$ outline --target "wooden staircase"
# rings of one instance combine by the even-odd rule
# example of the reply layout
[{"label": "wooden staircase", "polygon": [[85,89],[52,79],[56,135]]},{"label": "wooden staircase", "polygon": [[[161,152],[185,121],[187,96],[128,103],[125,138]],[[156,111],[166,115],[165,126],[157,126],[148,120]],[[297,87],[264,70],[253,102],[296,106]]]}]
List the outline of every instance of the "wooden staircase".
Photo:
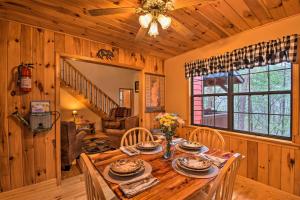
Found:
[{"label": "wooden staircase", "polygon": [[112,108],[119,107],[119,105],[111,98],[99,88],[94,84],[85,76],[80,72],[71,64],[68,61],[64,60],[60,71],[61,87],[65,89],[68,92],[75,98],[99,116],[102,117],[107,116]]}]

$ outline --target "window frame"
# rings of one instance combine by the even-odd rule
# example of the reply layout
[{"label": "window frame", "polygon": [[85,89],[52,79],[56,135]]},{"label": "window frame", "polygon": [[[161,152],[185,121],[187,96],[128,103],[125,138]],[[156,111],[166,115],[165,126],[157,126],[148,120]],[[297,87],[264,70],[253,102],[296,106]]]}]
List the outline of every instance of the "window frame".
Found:
[{"label": "window frame", "polygon": [[[289,90],[282,90],[270,91],[270,82],[269,84],[270,76],[270,71],[274,71],[287,70],[287,69],[270,70],[268,65],[268,70],[266,71],[268,75],[268,91],[263,91],[251,92],[249,87],[249,92],[234,92],[234,85],[232,82],[233,72],[228,72],[228,92],[226,93],[200,94],[194,95],[194,76],[190,80],[190,85],[191,99],[190,97],[191,113],[190,115],[191,119],[191,125],[195,126],[199,126],[213,128],[226,131],[240,133],[245,135],[260,136],[266,138],[271,138],[292,141],[293,137],[293,112],[293,89],[294,85],[293,81],[294,81],[293,75],[294,67],[293,63],[290,63],[291,77],[291,85]],[[268,113],[266,114],[268,117],[268,133],[266,134],[261,133],[251,132],[249,126],[249,131],[238,130],[234,129],[234,96],[240,96],[243,95],[250,97],[253,95],[268,95]],[[206,125],[196,124],[194,122],[194,97],[204,97],[207,96],[211,97],[220,96],[227,96],[227,128]],[[270,95],[274,94],[290,94],[290,135],[289,137],[273,135],[270,135],[269,130],[270,132],[270,116],[273,116],[270,113],[270,108],[269,104],[270,100]],[[288,115],[277,114],[280,116],[286,116]],[[215,112],[214,114],[214,120],[215,118]],[[260,73],[265,73],[263,72],[257,72]],[[251,84],[249,80],[249,85]],[[248,74],[250,75],[250,71]],[[248,113],[251,114],[253,113]]]}]

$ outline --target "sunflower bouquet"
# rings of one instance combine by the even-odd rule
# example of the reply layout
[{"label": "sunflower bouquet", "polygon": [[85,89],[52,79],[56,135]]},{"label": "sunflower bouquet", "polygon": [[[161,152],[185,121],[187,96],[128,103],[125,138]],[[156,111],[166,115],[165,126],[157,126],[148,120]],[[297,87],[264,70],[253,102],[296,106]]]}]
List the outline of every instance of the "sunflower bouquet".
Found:
[{"label": "sunflower bouquet", "polygon": [[175,133],[176,129],[179,125],[184,123],[184,122],[177,114],[171,113],[159,113],[161,114],[157,115],[155,119],[159,122],[161,131],[166,134],[171,134],[172,137]]}]

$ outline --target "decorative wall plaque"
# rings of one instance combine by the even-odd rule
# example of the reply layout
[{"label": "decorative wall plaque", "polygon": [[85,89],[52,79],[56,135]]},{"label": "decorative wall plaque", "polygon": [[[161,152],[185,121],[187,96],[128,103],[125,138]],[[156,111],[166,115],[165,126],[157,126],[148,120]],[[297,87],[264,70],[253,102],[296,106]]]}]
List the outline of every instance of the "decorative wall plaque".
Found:
[{"label": "decorative wall plaque", "polygon": [[104,49],[100,49],[97,53],[97,54],[96,56],[101,59],[107,58],[105,59],[109,60],[113,60],[111,59],[115,56],[114,55],[113,51]]}]

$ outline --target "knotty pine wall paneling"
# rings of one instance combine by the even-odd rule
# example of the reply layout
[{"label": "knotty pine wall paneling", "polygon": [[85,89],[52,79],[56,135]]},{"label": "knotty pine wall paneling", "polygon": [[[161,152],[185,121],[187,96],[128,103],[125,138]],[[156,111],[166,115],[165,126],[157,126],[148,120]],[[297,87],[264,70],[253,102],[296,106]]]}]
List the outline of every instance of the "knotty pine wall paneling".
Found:
[{"label": "knotty pine wall paneling", "polygon": [[22,130],[18,123],[8,115],[12,113],[18,109],[22,110],[21,103],[23,99],[19,96],[15,95],[15,96],[12,95],[14,90],[15,82],[14,83],[15,76],[12,72],[14,71],[15,67],[19,65],[21,60],[20,52],[20,48],[21,24],[13,22],[8,24],[8,45],[7,49],[8,53],[7,59],[8,61],[7,66],[8,74],[1,74],[1,76],[6,76],[0,79],[4,78],[8,79],[8,95],[7,93],[8,108],[5,117],[8,117],[8,134],[9,136],[8,141],[9,151],[8,151],[10,174],[10,183],[12,188],[19,187],[23,185],[24,174],[23,169],[23,143]]},{"label": "knotty pine wall paneling", "polygon": [[[27,129],[23,129],[22,132],[24,138],[23,149],[24,155],[23,153],[24,159],[23,174],[25,173],[29,174],[23,178],[24,184],[30,184],[34,183],[35,175],[34,166],[34,162],[29,162],[33,160],[34,160],[33,135],[33,133]],[[33,32],[32,28],[27,26],[21,25],[21,37],[20,41],[21,47],[21,62],[26,63],[33,63],[32,39]],[[31,100],[33,96],[32,92],[27,94],[21,97],[22,101],[22,106],[21,111],[22,115],[26,115],[29,112],[30,108],[30,98]],[[33,77],[35,77],[35,69],[32,69]]]},{"label": "knotty pine wall paneling", "polygon": [[[1,190],[9,190],[11,187],[10,171],[9,162],[9,150],[8,121],[7,115],[8,111],[8,91],[7,93],[8,85],[7,78],[0,77],[0,92],[1,90],[0,97],[0,146],[1,144],[0,153],[0,180]],[[9,23],[6,21],[0,21],[0,59],[0,75],[8,76],[8,41]]]},{"label": "knotty pine wall paneling", "polygon": [[[21,125],[10,116],[11,113],[17,110],[22,114],[27,114],[30,109],[30,101],[35,100],[50,100],[52,110],[56,109],[56,103],[59,103],[59,95],[55,91],[58,89],[56,65],[57,55],[61,54],[84,58],[95,59],[98,50],[102,48],[114,51],[115,57],[110,61],[101,61],[111,65],[132,67],[141,70],[140,76],[144,81],[144,73],[164,74],[163,60],[153,56],[143,54],[97,42],[45,29],[33,27],[12,21],[0,20],[0,89],[1,93],[0,100],[0,191],[5,191],[24,186],[44,181],[59,176],[57,172],[56,163],[60,163],[56,158],[56,145],[59,144],[56,140],[56,135],[59,131],[59,126],[57,126],[47,133],[42,133],[34,134]],[[34,64],[34,68],[32,71],[32,92],[25,95],[12,95],[16,89],[16,82],[13,72],[21,62]],[[154,118],[157,113],[144,113],[145,106],[144,101],[140,106],[140,111],[141,125],[151,129],[154,123]],[[141,87],[141,98],[144,99],[144,91]]]}]

